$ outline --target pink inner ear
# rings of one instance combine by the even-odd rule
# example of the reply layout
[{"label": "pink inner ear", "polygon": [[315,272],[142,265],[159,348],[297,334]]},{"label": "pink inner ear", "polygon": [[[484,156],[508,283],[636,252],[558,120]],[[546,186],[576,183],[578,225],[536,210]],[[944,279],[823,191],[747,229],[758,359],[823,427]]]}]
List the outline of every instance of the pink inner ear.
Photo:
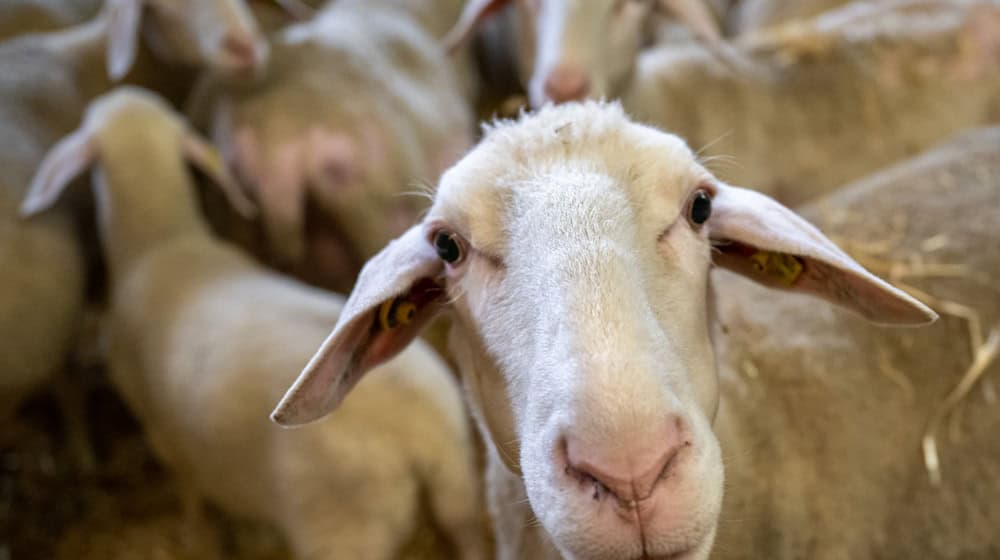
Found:
[{"label": "pink inner ear", "polygon": [[416,306],[417,312],[409,323],[390,329],[384,329],[379,320],[377,310],[372,321],[372,334],[368,346],[360,351],[360,356],[355,358],[361,370],[367,370],[383,363],[398,353],[411,342],[436,314],[446,293],[442,285],[429,278],[422,278],[416,282],[409,292],[398,298]]},{"label": "pink inner ear", "polygon": [[936,314],[918,301],[865,270],[811,224],[787,208],[761,193],[719,183],[714,201],[709,233],[716,251],[714,258],[716,263],[766,285],[813,295],[853,310],[872,321],[890,324],[925,324],[936,319]]}]

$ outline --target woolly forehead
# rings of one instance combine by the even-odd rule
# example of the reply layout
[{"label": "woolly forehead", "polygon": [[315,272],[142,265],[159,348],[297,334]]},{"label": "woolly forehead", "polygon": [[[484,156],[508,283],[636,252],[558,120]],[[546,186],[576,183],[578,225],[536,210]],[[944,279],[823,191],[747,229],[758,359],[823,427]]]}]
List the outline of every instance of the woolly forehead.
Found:
[{"label": "woolly forehead", "polygon": [[667,228],[677,217],[692,192],[701,185],[711,187],[714,180],[680,138],[627,120],[618,105],[587,103],[547,107],[535,115],[522,117],[520,124],[508,120],[492,126],[481,143],[461,161],[443,175],[427,222],[444,224],[466,238],[477,249],[496,256],[506,254],[506,233],[528,220],[539,224],[571,221],[581,226],[585,223],[613,219],[624,221],[630,216],[661,230]]}]

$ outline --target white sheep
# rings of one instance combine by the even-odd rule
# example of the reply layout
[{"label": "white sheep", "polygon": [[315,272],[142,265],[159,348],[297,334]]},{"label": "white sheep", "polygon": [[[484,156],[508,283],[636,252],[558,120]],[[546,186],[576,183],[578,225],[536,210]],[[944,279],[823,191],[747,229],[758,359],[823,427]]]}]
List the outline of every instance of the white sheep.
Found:
[{"label": "white sheep", "polygon": [[889,0],[877,3],[859,3],[743,38],[733,46],[744,64],[736,74],[698,45],[652,49],[641,56],[634,80],[621,100],[631,115],[679,134],[706,159],[724,158],[717,170],[734,182],[749,184],[787,204],[798,204],[901,159],[912,156],[964,128],[994,122],[1000,110],[1000,73],[995,71],[1000,61],[1000,5],[991,0]]},{"label": "white sheep", "polygon": [[[138,0],[108,0],[102,12],[92,21],[57,32],[24,36],[0,44],[0,191],[0,261],[5,269],[0,299],[0,418],[6,418],[16,405],[65,363],[82,310],[84,271],[82,248],[67,206],[29,223],[21,221],[16,212],[35,170],[50,145],[76,125],[88,101],[110,87],[109,73],[118,79],[134,67],[131,78],[160,83],[164,75],[154,57],[137,55],[140,24],[145,21],[145,33],[155,37],[158,56],[172,63],[214,67],[224,71],[248,70],[266,51],[251,25],[242,17],[246,9],[241,0],[179,1],[174,4],[190,17],[178,19],[172,9],[159,4],[150,5],[142,16],[144,3]],[[238,55],[228,53],[232,43],[249,44],[252,51],[249,59],[241,46]]]},{"label": "white sheep", "polygon": [[[336,408],[371,363],[379,363],[407,344],[432,316],[447,309],[454,316],[450,345],[489,451],[488,491],[501,559],[540,557],[705,559],[713,546],[723,502],[723,456],[733,443],[711,429],[722,397],[710,329],[714,316],[708,293],[712,262],[772,287],[826,299],[879,323],[924,324],[937,318],[932,310],[863,269],[809,223],[763,194],[725,184],[710,175],[680,138],[630,121],[618,106],[588,102],[546,107],[520,121],[495,124],[476,148],[443,175],[431,209],[422,221],[372,259],[363,270],[335,328],[271,416],[283,426],[309,422]],[[382,310],[407,305],[415,311],[409,324],[395,327],[378,321]],[[803,300],[814,313],[824,313],[814,300]],[[795,325],[781,325],[779,333],[796,333]],[[743,411],[751,417],[769,412],[758,408]],[[835,486],[815,489],[837,493]],[[883,443],[876,431],[867,435]]]},{"label": "white sheep", "polygon": [[472,144],[472,114],[460,74],[437,43],[450,10],[456,16],[461,4],[427,0],[419,2],[336,0],[320,11],[313,20],[288,27],[273,38],[271,68],[265,80],[254,88],[232,87],[224,80],[208,80],[201,84],[189,111],[195,121],[209,129],[232,167],[260,205],[267,248],[264,256],[272,263],[317,283],[341,289],[349,288],[364,261],[412,222],[424,204],[420,197],[410,196],[423,183],[432,182]]},{"label": "white sheep", "polygon": [[[515,2],[516,14],[508,44],[492,44],[491,49],[508,49],[516,53],[518,71],[532,107],[539,107],[547,101],[562,102],[587,98],[614,98],[619,96],[628,83],[641,48],[654,40],[659,20],[655,14],[665,11],[674,14],[717,52],[720,46],[718,25],[712,12],[703,0],[659,0],[643,2],[612,0],[547,0],[543,1],[519,0]],[[460,18],[443,42],[452,50],[468,39],[479,24],[511,2],[507,0],[468,0]]]},{"label": "white sheep", "polygon": [[[238,249],[214,238],[200,213],[194,186],[183,164],[187,159],[214,179],[237,210],[246,215],[252,208],[214,150],[159,98],[138,90],[123,88],[94,102],[81,128],[58,143],[43,163],[22,208],[27,215],[43,211],[55,202],[74,176],[95,165],[94,185],[101,238],[110,273],[111,300],[107,323],[109,372],[113,382],[142,423],[155,451],[173,470],[182,486],[193,489],[233,514],[273,523],[284,531],[299,558],[392,558],[415,526],[422,497],[428,499],[436,522],[444,529],[465,558],[481,558],[477,492],[468,429],[457,386],[442,361],[425,345],[418,344],[383,366],[360,387],[357,399],[327,420],[298,431],[285,431],[268,422],[268,410],[336,321],[344,303],[341,297],[310,288],[260,266]],[[392,323],[408,320],[403,306],[383,318]]]}]

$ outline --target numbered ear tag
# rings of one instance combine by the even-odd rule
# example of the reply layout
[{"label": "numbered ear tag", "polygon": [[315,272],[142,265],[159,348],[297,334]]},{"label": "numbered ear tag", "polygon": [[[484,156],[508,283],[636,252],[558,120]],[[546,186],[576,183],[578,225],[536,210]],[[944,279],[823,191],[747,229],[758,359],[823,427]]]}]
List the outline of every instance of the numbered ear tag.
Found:
[{"label": "numbered ear tag", "polygon": [[793,255],[782,253],[767,251],[757,251],[748,257],[754,269],[758,272],[765,275],[776,278],[783,284],[787,286],[791,285],[798,279],[802,272],[803,266],[801,259]]},{"label": "numbered ear tag", "polygon": [[401,326],[409,324],[413,319],[417,310],[417,305],[402,298],[393,298],[382,303],[379,308],[378,315],[378,322],[382,330],[391,330]]}]

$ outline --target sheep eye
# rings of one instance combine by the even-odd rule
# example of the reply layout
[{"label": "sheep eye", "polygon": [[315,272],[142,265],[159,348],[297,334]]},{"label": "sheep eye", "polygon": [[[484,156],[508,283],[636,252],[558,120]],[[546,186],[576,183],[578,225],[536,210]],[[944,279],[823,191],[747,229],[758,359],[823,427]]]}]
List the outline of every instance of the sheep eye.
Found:
[{"label": "sheep eye", "polygon": [[689,214],[689,218],[692,223],[696,225],[704,224],[710,217],[712,209],[712,202],[710,197],[705,190],[698,190],[695,195],[690,206]]},{"label": "sheep eye", "polygon": [[460,246],[454,235],[445,231],[441,231],[435,234],[433,243],[438,255],[443,261],[454,264],[461,259],[462,254]]}]

